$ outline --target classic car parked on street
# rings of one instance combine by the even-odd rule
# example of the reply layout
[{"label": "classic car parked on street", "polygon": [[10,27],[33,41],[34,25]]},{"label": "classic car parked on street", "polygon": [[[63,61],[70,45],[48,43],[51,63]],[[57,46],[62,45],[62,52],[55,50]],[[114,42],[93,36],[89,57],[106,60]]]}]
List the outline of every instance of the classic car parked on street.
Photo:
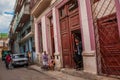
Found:
[{"label": "classic car parked on street", "polygon": [[12,63],[13,67],[16,66],[25,65],[23,66],[28,66],[28,60],[27,56],[24,55],[26,54],[14,54],[10,55],[12,56]]}]

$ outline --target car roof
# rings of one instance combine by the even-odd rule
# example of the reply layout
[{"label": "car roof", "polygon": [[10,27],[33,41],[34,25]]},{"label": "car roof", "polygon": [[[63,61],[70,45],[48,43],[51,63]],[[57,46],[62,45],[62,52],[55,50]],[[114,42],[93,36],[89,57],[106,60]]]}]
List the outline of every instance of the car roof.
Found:
[{"label": "car roof", "polygon": [[12,54],[13,56],[18,55],[26,55],[24,54]]}]

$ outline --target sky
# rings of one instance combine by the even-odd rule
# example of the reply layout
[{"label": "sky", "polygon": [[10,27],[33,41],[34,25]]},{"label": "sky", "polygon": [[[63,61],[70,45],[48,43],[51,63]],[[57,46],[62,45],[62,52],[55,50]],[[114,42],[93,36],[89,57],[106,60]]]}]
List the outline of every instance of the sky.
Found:
[{"label": "sky", "polygon": [[0,0],[0,33],[8,33],[9,29],[9,25],[11,21],[14,14],[14,8],[15,0]]}]

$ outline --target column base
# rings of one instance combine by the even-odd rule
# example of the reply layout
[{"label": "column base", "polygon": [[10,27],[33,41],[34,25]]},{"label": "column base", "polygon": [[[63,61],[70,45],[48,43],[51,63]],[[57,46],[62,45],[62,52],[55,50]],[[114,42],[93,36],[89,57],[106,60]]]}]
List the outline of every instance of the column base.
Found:
[{"label": "column base", "polygon": [[59,52],[55,52],[54,54],[55,58],[55,68],[56,70],[60,70],[62,66],[61,61],[61,56]]},{"label": "column base", "polygon": [[93,74],[97,74],[97,69],[96,56],[96,52],[94,51],[88,51],[90,52],[83,51],[82,55],[83,53],[83,62],[84,72],[92,73]]},{"label": "column base", "polygon": [[35,54],[37,55],[37,57],[35,61],[36,64],[40,66],[42,66],[42,53],[37,52],[39,53]]}]

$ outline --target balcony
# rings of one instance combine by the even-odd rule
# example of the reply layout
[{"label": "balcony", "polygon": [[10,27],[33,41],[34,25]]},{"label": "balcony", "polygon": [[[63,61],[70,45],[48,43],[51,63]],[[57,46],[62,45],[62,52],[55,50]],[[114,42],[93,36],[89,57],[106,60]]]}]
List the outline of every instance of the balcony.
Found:
[{"label": "balcony", "polygon": [[31,0],[30,5],[31,10],[40,0]]},{"label": "balcony", "polygon": [[31,11],[31,13],[34,17],[38,17],[47,7],[49,7],[50,4],[52,0],[37,0],[37,1],[33,7]]},{"label": "balcony", "polygon": [[21,29],[24,25],[30,18],[30,13],[29,9],[30,5],[28,4],[24,4],[26,5],[23,5],[17,19],[17,24],[15,30],[16,31],[20,31]]},{"label": "balcony", "polygon": [[19,43],[23,43],[24,41],[29,40],[27,39],[33,36],[32,26],[31,25],[32,22],[30,20],[30,22],[26,24],[25,28],[21,31],[20,35],[20,39]]},{"label": "balcony", "polygon": [[15,33],[16,27],[17,29],[18,21],[18,14],[16,14],[14,19],[13,26],[13,33]]},{"label": "balcony", "polygon": [[33,35],[34,35],[32,31],[30,32],[23,37],[19,42],[19,43],[23,43],[24,42],[31,37],[33,37]]},{"label": "balcony", "polygon": [[17,34],[17,32],[15,32],[12,30],[11,32],[10,30],[8,37],[12,40],[16,38]]},{"label": "balcony", "polygon": [[16,14],[18,12],[19,14],[21,7],[22,9],[22,6],[25,1],[26,0],[16,0],[16,2],[14,8]]}]

